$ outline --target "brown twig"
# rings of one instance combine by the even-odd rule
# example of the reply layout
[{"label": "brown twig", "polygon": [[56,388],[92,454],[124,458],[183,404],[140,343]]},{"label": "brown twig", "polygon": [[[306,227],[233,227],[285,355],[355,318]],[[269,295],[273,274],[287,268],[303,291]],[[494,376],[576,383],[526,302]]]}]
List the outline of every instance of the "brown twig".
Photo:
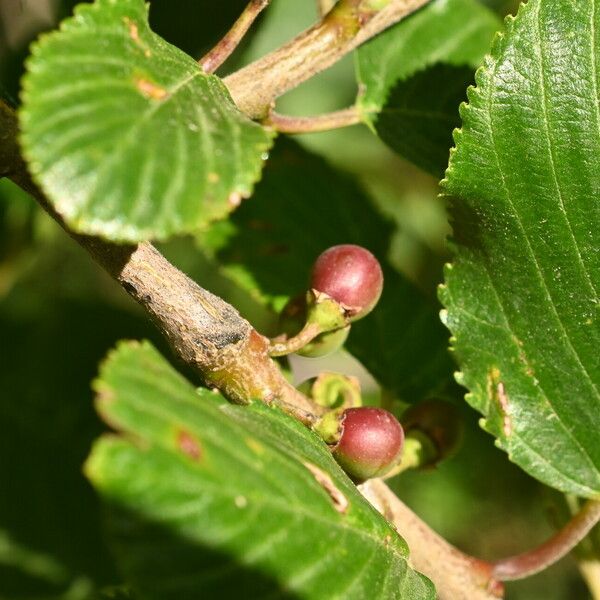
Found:
[{"label": "brown twig", "polygon": [[[409,545],[411,552],[411,560],[416,569],[426,573],[435,583],[440,598],[450,600],[501,597],[503,588],[500,582],[525,578],[542,571],[568,554],[589,532],[600,521],[600,501],[589,500],[583,507],[565,526],[547,541],[527,552],[492,562],[483,561],[467,555],[452,546],[432,530],[407,508],[381,480],[371,480],[359,486],[361,492],[388,520],[396,525]],[[590,579],[598,576],[598,564],[591,562],[587,565],[591,570]],[[450,578],[448,572],[449,567],[454,575]]]},{"label": "brown twig", "polygon": [[378,0],[376,9],[374,0],[339,0],[332,10],[316,24],[280,48],[227,77],[224,81],[238,107],[252,118],[264,118],[276,98],[332,65],[359,45],[426,4],[429,0]]},{"label": "brown twig", "polygon": [[255,20],[258,16],[270,2],[270,0],[251,0],[235,23],[223,38],[219,41],[217,45],[198,61],[203,70],[208,73],[212,73],[218,69],[229,57],[237,47]]},{"label": "brown twig", "polygon": [[284,340],[277,339],[270,342],[269,355],[273,357],[281,357],[295,352],[301,349],[317,337],[317,336],[324,331],[315,323],[308,323],[299,333],[292,337]]},{"label": "brown twig", "polygon": [[349,126],[357,124],[361,122],[360,115],[355,107],[349,107],[349,108],[316,116],[302,117],[283,115],[271,110],[262,124],[282,133],[293,134],[321,132]]},{"label": "brown twig", "polygon": [[[167,261],[151,244],[118,245],[102,239],[78,234],[70,230],[62,218],[54,209],[38,186],[31,179],[22,160],[0,162],[5,174],[24,190],[30,193],[47,212],[144,308],[169,342],[177,356],[199,373],[207,385],[218,388],[233,402],[246,403],[253,399],[277,405],[307,425],[313,425],[324,409],[311,401],[285,380],[276,363],[268,356],[269,340],[260,334],[229,304],[201,287]],[[17,129],[15,113],[0,101],[2,116],[2,134],[16,136]]]},{"label": "brown twig", "polygon": [[503,597],[503,585],[492,577],[492,565],[488,563],[464,554],[455,548],[435,532],[407,507],[390,489],[381,479],[372,479],[358,486],[359,490],[368,501],[396,527],[406,541],[410,549],[410,561],[413,567],[428,576],[436,586],[437,595],[440,600],[490,600]]}]

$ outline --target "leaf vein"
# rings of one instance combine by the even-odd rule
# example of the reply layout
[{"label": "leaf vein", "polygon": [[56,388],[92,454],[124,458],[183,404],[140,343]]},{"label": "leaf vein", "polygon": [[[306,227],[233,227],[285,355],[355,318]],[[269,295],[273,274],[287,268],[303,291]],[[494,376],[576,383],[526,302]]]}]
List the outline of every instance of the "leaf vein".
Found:
[{"label": "leaf vein", "polygon": [[[544,50],[544,43],[542,39],[542,32],[540,15],[541,7],[541,2],[537,7],[536,19],[539,44],[534,45],[538,51],[540,63],[540,91],[542,99],[541,105],[543,114],[542,122],[548,148],[548,157],[550,169],[561,213],[563,214],[566,226],[573,243],[581,270],[591,291],[598,297],[598,293],[587,270],[567,212],[562,189],[556,168],[556,159],[554,145],[550,133],[548,98],[546,77],[545,72],[546,56]],[[595,105],[598,107],[597,94]]]},{"label": "leaf vein", "polygon": [[[532,246],[530,238],[512,199],[510,190],[507,184],[496,141],[493,112],[491,104],[493,99],[488,91],[486,106],[487,118],[491,143],[490,145],[495,159],[504,194],[507,204],[515,218],[528,253],[535,268],[535,272],[546,297],[548,307],[553,314],[562,332],[563,339],[581,368],[582,372],[589,383],[593,392],[599,400],[600,393],[583,363],[569,336],[568,332],[556,308],[549,290],[545,277]],[[489,271],[490,280],[505,315],[504,307],[496,290],[495,285]],[[496,78],[499,61],[497,60],[494,65],[493,78]],[[512,328],[507,320],[507,325],[512,332]]]}]

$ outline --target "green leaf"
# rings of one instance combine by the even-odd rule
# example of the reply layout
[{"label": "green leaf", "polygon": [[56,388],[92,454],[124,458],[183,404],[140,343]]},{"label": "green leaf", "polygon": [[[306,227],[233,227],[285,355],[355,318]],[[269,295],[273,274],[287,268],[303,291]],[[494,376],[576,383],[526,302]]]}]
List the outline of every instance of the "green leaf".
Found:
[{"label": "green leaf", "polygon": [[439,177],[443,174],[448,162],[449,150],[452,146],[452,131],[461,125],[458,106],[466,97],[466,88],[473,82],[474,74],[472,68],[438,64],[421,71],[407,80],[401,80],[390,92],[389,98],[379,114],[376,123],[377,133],[386,144],[399,154],[421,168]]},{"label": "green leaf", "polygon": [[[466,85],[461,89],[456,87],[469,81],[462,72],[458,80],[439,78],[439,71],[433,70],[420,73],[414,83],[407,80],[436,63],[474,68],[479,65],[501,23],[496,15],[476,0],[435,0],[363,46],[356,53],[357,78],[362,89],[357,102],[364,122],[375,129],[385,142],[407,159],[438,176],[445,168],[451,143],[450,134],[456,122],[459,104],[463,99]],[[435,99],[435,91],[440,97],[434,105],[435,115],[425,114],[431,111],[431,101]],[[433,122],[426,125],[426,131],[422,130],[424,116],[429,116]],[[410,113],[406,111],[407,92],[413,94],[409,107]],[[435,138],[426,145],[425,139],[433,131],[437,131]],[[414,143],[422,145],[418,152],[411,148]]]},{"label": "green leaf", "polygon": [[500,20],[477,0],[434,0],[422,9],[387,30],[369,42],[360,47],[356,54],[357,76],[360,84],[364,86],[359,99],[359,105],[367,122],[384,107],[390,92],[399,80],[404,80],[427,67],[439,62],[459,66],[464,65],[477,66],[489,48],[493,35],[501,25]]},{"label": "green leaf", "polygon": [[92,5],[81,5],[73,18],[64,21],[59,31],[45,36],[34,46],[25,78],[21,119],[23,147],[34,177],[73,230],[118,241],[133,242],[152,238],[163,239],[170,235],[193,231],[213,219],[224,216],[249,194],[262,169],[264,155],[271,143],[272,134],[246,118],[237,109],[219,78],[205,74],[194,60],[153,33],[148,26],[146,4],[141,0],[98,0]]},{"label": "green leaf", "polygon": [[[377,256],[384,268],[384,285],[383,294],[375,310],[353,326],[346,346],[388,390],[407,401],[419,400],[451,379],[452,363],[447,351],[446,333],[436,317],[437,308],[409,281],[390,267],[386,260],[393,227],[375,208],[369,198],[352,178],[334,169],[322,159],[304,150],[296,144],[281,137],[271,155],[263,178],[253,198],[244,204],[226,224],[227,234],[217,241],[220,245],[219,258],[238,281],[253,291],[255,295],[280,308],[288,298],[305,293],[313,262],[322,251],[335,244],[354,243],[367,248]],[[212,240],[218,237],[212,232]]]},{"label": "green leaf", "polygon": [[477,87],[469,91],[469,104],[462,109],[463,129],[458,133],[444,188],[449,197],[454,228],[455,260],[447,269],[441,297],[447,307],[446,322],[454,336],[454,348],[463,373],[458,380],[471,390],[466,399],[485,416],[484,427],[498,438],[498,443],[522,469],[555,488],[591,498],[600,495],[600,393],[598,290],[600,283],[600,215],[598,201],[600,192],[599,79],[598,40],[595,33],[600,29],[600,15],[591,2],[529,0],[516,17],[507,19],[507,32],[496,39],[492,53],[476,76]]},{"label": "green leaf", "polygon": [[247,407],[231,406],[222,397],[207,390],[193,388],[147,343],[123,343],[109,356],[95,385],[99,395],[98,406],[104,418],[125,435],[107,437],[98,442],[87,464],[87,474],[113,507],[112,530],[124,572],[144,598],[209,598],[238,597],[241,588],[247,597],[260,598],[273,594],[282,597],[363,599],[369,597],[412,599],[435,597],[430,582],[407,566],[407,547],[388,523],[362,497],[334,461],[323,442],[294,419],[258,403]]}]

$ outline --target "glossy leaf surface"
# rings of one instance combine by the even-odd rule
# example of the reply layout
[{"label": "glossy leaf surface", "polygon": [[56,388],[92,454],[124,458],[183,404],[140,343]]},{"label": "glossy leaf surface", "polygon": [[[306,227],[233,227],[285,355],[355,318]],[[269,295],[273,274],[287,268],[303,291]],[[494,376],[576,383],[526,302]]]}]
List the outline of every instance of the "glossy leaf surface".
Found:
[{"label": "glossy leaf surface", "polygon": [[529,0],[515,19],[507,20],[507,32],[496,40],[492,54],[477,75],[477,87],[469,92],[469,103],[462,112],[463,128],[458,134],[444,188],[449,197],[454,230],[455,260],[448,268],[441,297],[447,308],[445,319],[455,338],[453,344],[462,372],[459,381],[469,388],[468,401],[485,415],[484,427],[498,438],[498,444],[527,472],[555,488],[591,498],[600,494],[600,392],[600,337],[598,289],[600,285],[600,212],[599,208],[600,176],[599,45],[600,15],[591,2]]}]

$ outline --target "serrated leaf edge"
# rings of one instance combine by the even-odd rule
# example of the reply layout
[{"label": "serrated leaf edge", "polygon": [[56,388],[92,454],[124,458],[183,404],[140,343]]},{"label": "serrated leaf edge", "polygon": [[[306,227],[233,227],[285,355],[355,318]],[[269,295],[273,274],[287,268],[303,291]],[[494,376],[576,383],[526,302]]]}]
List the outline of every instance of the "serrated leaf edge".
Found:
[{"label": "serrated leaf edge", "polygon": [[[42,33],[30,46],[30,53],[25,61],[25,72],[21,84],[20,100],[22,104],[18,114],[20,126],[19,144],[33,179],[46,195],[52,205],[68,224],[71,230],[77,233],[95,236],[119,243],[137,243],[145,241],[165,241],[174,235],[192,234],[214,222],[227,218],[243,201],[251,196],[255,185],[260,181],[264,164],[258,163],[254,171],[249,173],[247,185],[237,185],[231,190],[225,209],[216,215],[204,216],[193,222],[184,225],[156,226],[141,228],[135,225],[124,227],[119,217],[109,220],[91,219],[69,214],[69,207],[64,205],[60,198],[53,198],[41,178],[42,167],[32,154],[24,129],[28,118],[27,99],[30,92],[28,74],[35,69],[35,61],[44,45],[61,34],[77,29],[77,25],[87,13],[94,13],[104,5],[118,4],[115,0],[96,0],[91,4],[80,4],[75,7],[72,16],[63,19],[57,28],[51,31]],[[277,135],[275,130],[263,127],[267,141],[256,150],[259,155],[268,154]],[[216,80],[234,108],[238,110],[228,89],[216,75],[205,75]],[[146,20],[149,14],[150,3],[142,2]],[[249,123],[260,125],[247,118]],[[202,69],[198,66],[200,74]],[[238,111],[240,115],[246,116]]]}]

